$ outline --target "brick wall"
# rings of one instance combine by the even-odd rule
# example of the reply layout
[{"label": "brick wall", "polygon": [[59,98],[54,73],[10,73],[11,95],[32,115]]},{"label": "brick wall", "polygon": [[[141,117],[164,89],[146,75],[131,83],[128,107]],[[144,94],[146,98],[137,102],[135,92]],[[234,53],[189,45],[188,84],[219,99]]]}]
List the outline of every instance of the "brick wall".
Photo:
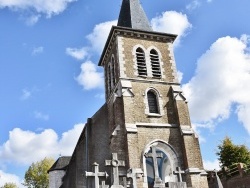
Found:
[{"label": "brick wall", "polygon": [[[85,175],[85,171],[93,172],[92,164],[96,161],[99,165],[99,169],[101,173],[107,171],[110,175],[110,168],[105,168],[105,159],[111,159],[111,153],[109,147],[109,131],[107,119],[107,108],[105,104],[93,117],[89,119],[80,137],[76,146],[69,165],[67,169],[66,174],[63,179],[63,188],[67,188],[74,187],[74,188],[91,187],[92,179],[84,177]],[[88,136],[86,140],[86,130],[88,132]]]},{"label": "brick wall", "polygon": [[126,64],[124,65],[125,71],[125,75],[130,78],[138,78],[138,75],[135,75],[136,70],[135,69],[134,64],[136,64],[134,55],[133,54],[133,47],[139,44],[142,45],[145,49],[149,49],[153,47],[157,49],[161,52],[161,57],[160,62],[162,62],[162,71],[164,75],[161,79],[162,81],[173,82],[175,81],[175,78],[173,74],[172,64],[170,63],[171,57],[169,49],[169,46],[164,42],[151,40],[149,39],[143,39],[131,37],[123,37],[122,39],[124,52],[124,57]]}]

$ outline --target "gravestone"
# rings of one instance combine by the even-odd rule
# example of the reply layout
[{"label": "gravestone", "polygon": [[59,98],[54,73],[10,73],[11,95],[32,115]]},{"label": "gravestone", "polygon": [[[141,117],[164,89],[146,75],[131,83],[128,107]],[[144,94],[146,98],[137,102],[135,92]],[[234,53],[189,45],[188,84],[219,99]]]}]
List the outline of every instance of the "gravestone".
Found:
[{"label": "gravestone", "polygon": [[174,170],[174,174],[178,176],[179,183],[180,182],[182,182],[182,174],[185,174],[185,171],[182,171],[180,167],[178,167],[177,167],[175,172]]},{"label": "gravestone", "polygon": [[112,169],[113,175],[113,186],[112,184],[111,188],[123,188],[123,186],[121,185],[119,185],[119,172],[118,167],[123,166],[125,166],[125,162],[120,160],[118,160],[117,153],[112,153],[112,160],[105,160],[105,165],[107,166],[111,166],[114,168]]},{"label": "gravestone", "polygon": [[137,178],[138,178],[142,177],[143,173],[143,171],[139,168],[131,168],[133,169],[129,169],[127,175],[127,177],[132,179],[133,183],[132,186],[133,184],[133,188],[137,188],[137,180],[136,182]]},{"label": "gravestone", "polygon": [[163,156],[163,154],[161,153],[157,153],[156,151],[156,147],[154,146],[151,147],[152,152],[150,153],[146,153],[144,156],[147,158],[152,158],[153,162],[154,170],[154,188],[165,187],[165,185],[162,181],[159,175],[158,166],[157,158],[162,158]]},{"label": "gravestone", "polygon": [[168,183],[169,187],[170,188],[187,188],[186,182],[182,182],[182,174],[186,174],[184,173],[186,172],[180,169],[182,168],[178,167],[177,166],[176,171],[173,172],[174,174],[178,176],[178,181],[180,182],[170,182]]},{"label": "gravestone", "polygon": [[99,177],[103,177],[107,178],[108,176],[109,175],[105,172],[99,172],[99,163],[98,165],[95,161],[95,163],[93,163],[94,168],[94,172],[87,172],[86,170],[85,174],[86,178],[90,177],[94,177],[95,183],[95,188],[100,188],[99,181]]}]

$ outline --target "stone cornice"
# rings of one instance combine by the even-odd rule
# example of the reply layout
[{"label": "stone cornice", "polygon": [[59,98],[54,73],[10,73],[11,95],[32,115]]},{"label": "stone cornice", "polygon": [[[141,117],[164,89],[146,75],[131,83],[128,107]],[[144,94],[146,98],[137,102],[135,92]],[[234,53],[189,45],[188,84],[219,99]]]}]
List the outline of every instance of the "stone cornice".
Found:
[{"label": "stone cornice", "polygon": [[145,39],[155,41],[159,41],[169,43],[173,43],[177,36],[177,35],[159,32],[149,31],[134,29],[124,27],[112,26],[112,27],[105,45],[99,61],[99,66],[103,66],[106,61],[108,56],[115,41],[117,36],[125,36],[140,39]]}]

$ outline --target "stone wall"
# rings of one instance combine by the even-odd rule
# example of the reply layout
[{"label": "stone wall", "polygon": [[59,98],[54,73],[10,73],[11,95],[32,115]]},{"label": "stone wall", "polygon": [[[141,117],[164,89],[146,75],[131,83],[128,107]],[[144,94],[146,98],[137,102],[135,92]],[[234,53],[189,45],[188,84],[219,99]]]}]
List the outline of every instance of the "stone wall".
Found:
[{"label": "stone wall", "polygon": [[[149,54],[149,50],[153,48],[160,52],[159,57],[160,57],[160,61],[162,68],[161,70],[163,74],[162,78],[159,80],[164,81],[171,82],[175,82],[175,76],[172,64],[171,59],[172,58],[170,54],[169,47],[166,43],[166,42],[157,41],[148,39],[144,39],[132,37],[127,37],[122,38],[124,53],[124,57],[126,64],[124,65],[125,71],[125,75],[130,78],[134,78],[138,79],[138,74],[136,74],[137,70],[136,71],[136,66],[134,66],[136,63],[136,59],[133,51],[135,51],[134,47],[136,46],[140,46],[144,48],[146,50],[145,53]],[[147,58],[147,54],[146,57],[146,61],[151,61]],[[144,78],[147,80],[153,78]],[[158,80],[160,79],[155,79]]]},{"label": "stone wall", "polygon": [[[250,188],[250,165],[245,165],[241,163],[233,165],[229,168],[225,168],[222,170],[218,172],[218,176],[219,176],[224,188]],[[211,172],[208,172],[208,178],[209,188],[214,188],[214,187],[217,182],[215,177],[215,173],[213,171],[209,171]]]},{"label": "stone wall", "polygon": [[57,171],[53,171],[49,172],[49,188],[59,188],[62,184],[62,178],[63,178],[65,174],[65,170],[55,170]]},{"label": "stone wall", "polygon": [[222,183],[224,188],[250,188],[250,175],[246,175],[248,176],[242,176],[244,177],[239,176],[235,177],[225,180],[223,178]]},{"label": "stone wall", "polygon": [[[87,123],[85,126],[84,130],[81,135],[76,146],[69,165],[67,169],[66,173],[63,179],[63,183],[62,188],[67,188],[71,187],[78,188],[83,188],[83,187],[87,188],[91,187],[91,183],[93,182],[91,177],[87,178],[85,176],[85,171],[93,172],[92,163],[96,162],[100,165],[99,170],[103,172],[106,171],[110,174],[109,169],[105,169],[105,159],[111,159],[111,153],[109,147],[109,137],[107,117],[107,106],[105,105],[91,118],[89,118]],[[87,132],[87,137],[85,136]]]},{"label": "stone wall", "polygon": [[[203,166],[198,139],[192,130],[187,103],[179,90],[175,96],[173,93],[172,85],[177,86],[179,85],[175,75],[175,63],[171,54],[169,44],[159,41],[153,41],[143,38],[144,39],[125,36],[127,37],[121,37],[122,44],[119,49],[122,51],[124,64],[121,72],[123,71],[126,78],[122,78],[131,84],[131,88],[129,88],[131,95],[123,96],[123,101],[125,125],[124,125],[127,131],[128,155],[129,160],[128,167],[131,168],[141,168],[145,170],[143,152],[150,143],[162,142],[169,146],[169,148],[173,148],[174,152],[178,159],[178,165],[183,169],[187,170],[188,172],[185,179],[189,187],[198,188],[207,188],[208,186],[205,174],[202,174]],[[138,77],[136,70],[136,61],[134,53],[135,47],[139,46],[144,49],[147,54],[150,54],[147,50],[153,47],[161,52],[160,59],[162,70],[162,77],[158,79],[150,77]],[[160,113],[156,115],[153,115],[147,112],[147,93],[148,89],[153,89],[157,91],[159,104]],[[137,182],[141,185],[144,180],[144,187],[148,187],[145,184],[146,179]]]}]

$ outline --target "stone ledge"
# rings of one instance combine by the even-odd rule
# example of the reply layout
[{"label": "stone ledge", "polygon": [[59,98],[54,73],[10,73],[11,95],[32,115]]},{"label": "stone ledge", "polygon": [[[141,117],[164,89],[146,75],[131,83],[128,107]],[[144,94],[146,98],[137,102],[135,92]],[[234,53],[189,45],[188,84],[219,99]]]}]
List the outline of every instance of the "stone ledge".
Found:
[{"label": "stone ledge", "polygon": [[181,131],[182,135],[191,135],[195,134],[195,133],[192,128],[191,126],[187,125],[181,125],[180,128],[181,126]]},{"label": "stone ledge", "polygon": [[151,123],[138,123],[134,124],[126,124],[126,129],[128,133],[137,133],[138,131],[137,127],[147,127],[152,128],[150,127],[155,128],[175,128],[179,127],[175,124],[167,124]]},{"label": "stone ledge", "polygon": [[205,170],[202,170],[198,168],[189,168],[185,170],[186,173],[193,174],[198,174],[206,176],[207,174]]}]

